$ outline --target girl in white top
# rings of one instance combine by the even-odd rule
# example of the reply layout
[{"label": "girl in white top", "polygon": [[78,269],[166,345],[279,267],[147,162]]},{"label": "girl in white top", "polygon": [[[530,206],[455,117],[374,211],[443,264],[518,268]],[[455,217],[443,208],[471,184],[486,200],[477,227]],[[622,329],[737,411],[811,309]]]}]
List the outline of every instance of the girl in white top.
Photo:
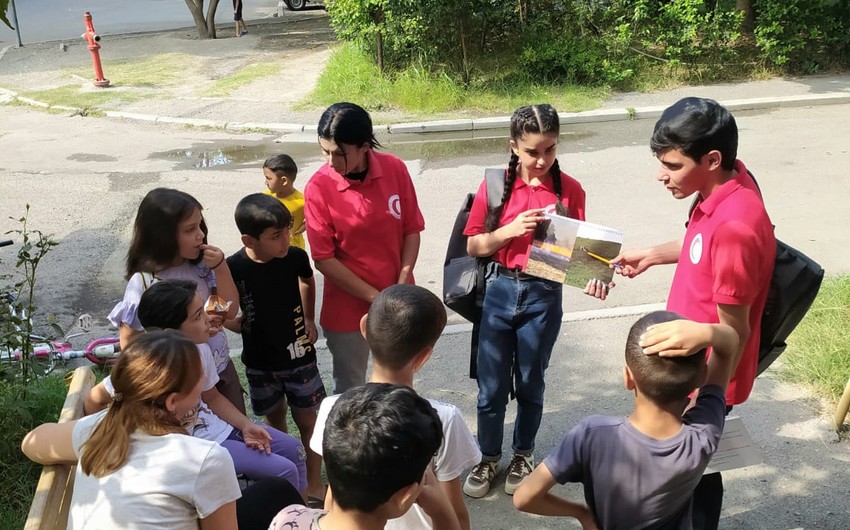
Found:
[{"label": "girl in white top", "polygon": [[236,528],[235,500],[241,496],[231,460],[226,450],[216,443],[188,436],[179,419],[196,406],[201,392],[202,369],[196,346],[179,332],[151,332],[134,338],[120,357],[111,374],[115,392],[113,404],[106,410],[73,422],[41,425],[26,435],[21,448],[30,459],[41,464],[74,463],[78,461],[67,529],[130,529],[137,530],[188,529],[215,530]]}]

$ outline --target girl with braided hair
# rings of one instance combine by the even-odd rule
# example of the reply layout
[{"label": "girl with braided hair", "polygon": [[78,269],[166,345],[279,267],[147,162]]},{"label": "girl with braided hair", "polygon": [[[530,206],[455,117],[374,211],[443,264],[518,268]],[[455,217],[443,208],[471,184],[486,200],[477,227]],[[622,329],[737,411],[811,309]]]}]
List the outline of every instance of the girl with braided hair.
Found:
[{"label": "girl with braided hair", "polygon": [[500,206],[488,212],[486,181],[482,183],[474,200],[464,234],[468,236],[467,251],[470,256],[491,258],[496,266],[495,273],[489,276],[483,304],[477,355],[477,377],[479,389],[477,404],[478,439],[483,458],[470,472],[463,489],[467,495],[477,498],[485,496],[499,472],[506,406],[512,389],[515,393],[517,408],[512,447],[514,455],[507,469],[505,492],[511,495],[534,467],[533,454],[535,440],[542,416],[545,383],[544,374],[560,329],[562,314],[562,284],[524,274],[522,270],[526,264],[533,235],[546,207],[554,203],[557,214],[585,220],[585,193],[578,181],[561,171],[556,156],[560,128],[557,111],[549,104],[522,106],[512,116],[510,130],[511,157],[505,175],[505,186]]}]

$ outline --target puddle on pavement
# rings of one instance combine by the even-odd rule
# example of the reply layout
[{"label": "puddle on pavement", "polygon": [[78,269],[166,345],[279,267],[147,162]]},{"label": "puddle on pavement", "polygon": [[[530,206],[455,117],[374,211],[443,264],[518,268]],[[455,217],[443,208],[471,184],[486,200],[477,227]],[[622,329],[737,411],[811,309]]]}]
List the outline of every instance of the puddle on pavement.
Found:
[{"label": "puddle on pavement", "polygon": [[[186,149],[179,149],[150,154],[151,158],[177,161],[177,169],[226,169],[244,167],[255,167],[267,158],[285,152],[302,164],[321,159],[318,145],[313,143],[260,141],[239,143],[213,142],[198,143]],[[457,165],[458,159],[485,158],[504,159],[508,151],[508,135],[495,135],[482,137],[462,136],[458,133],[433,133],[425,135],[400,135],[396,137],[382,136],[378,139],[387,151],[405,160],[421,160],[424,167],[434,168]],[[560,141],[572,144],[596,136],[594,132],[584,130],[563,133]]]}]

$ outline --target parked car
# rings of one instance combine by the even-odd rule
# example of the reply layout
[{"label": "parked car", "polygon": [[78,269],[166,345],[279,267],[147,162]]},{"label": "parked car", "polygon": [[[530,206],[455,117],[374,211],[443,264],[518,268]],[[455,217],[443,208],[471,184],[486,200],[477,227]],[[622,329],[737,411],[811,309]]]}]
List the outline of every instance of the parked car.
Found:
[{"label": "parked car", "polygon": [[284,1],[289,9],[295,11],[299,11],[305,9],[308,3],[312,2],[324,5],[324,0],[284,0]]}]

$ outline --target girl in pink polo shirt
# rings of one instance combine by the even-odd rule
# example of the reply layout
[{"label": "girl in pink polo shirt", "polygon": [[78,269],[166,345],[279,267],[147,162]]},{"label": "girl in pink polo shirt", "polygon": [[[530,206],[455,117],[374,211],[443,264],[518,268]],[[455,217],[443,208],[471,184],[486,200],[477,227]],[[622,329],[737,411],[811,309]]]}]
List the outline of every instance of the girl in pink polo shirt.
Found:
[{"label": "girl in pink polo shirt", "polygon": [[413,270],[418,254],[424,222],[411,178],[404,163],[395,156],[375,151],[381,146],[374,137],[371,118],[364,109],[352,103],[335,103],[322,114],[318,127],[319,143],[327,161],[305,185],[305,215],[310,251],[316,267],[325,277],[320,323],[333,359],[333,374],[336,394],[365,383],[369,347],[360,332],[360,318],[368,312],[371,301],[382,289],[397,283],[414,283]]},{"label": "girl in pink polo shirt", "polygon": [[544,208],[554,203],[558,214],[585,220],[585,192],[577,181],[560,170],[556,155],[559,133],[559,116],[551,105],[522,106],[513,114],[510,129],[512,155],[506,171],[503,198],[500,206],[488,212],[486,181],[482,183],[475,198],[464,233],[468,237],[467,250],[470,256],[490,257],[496,266],[495,273],[489,276],[483,304],[477,355],[477,377],[479,388],[477,405],[478,439],[483,458],[472,470],[464,485],[464,493],[476,498],[486,495],[493,480],[499,473],[506,407],[513,383],[517,404],[517,412],[513,436],[513,457],[509,466],[505,492],[512,495],[522,479],[532,472],[535,440],[542,416],[545,383],[544,374],[561,325],[562,309],[562,284],[531,276],[522,273],[537,223],[542,220]]}]

